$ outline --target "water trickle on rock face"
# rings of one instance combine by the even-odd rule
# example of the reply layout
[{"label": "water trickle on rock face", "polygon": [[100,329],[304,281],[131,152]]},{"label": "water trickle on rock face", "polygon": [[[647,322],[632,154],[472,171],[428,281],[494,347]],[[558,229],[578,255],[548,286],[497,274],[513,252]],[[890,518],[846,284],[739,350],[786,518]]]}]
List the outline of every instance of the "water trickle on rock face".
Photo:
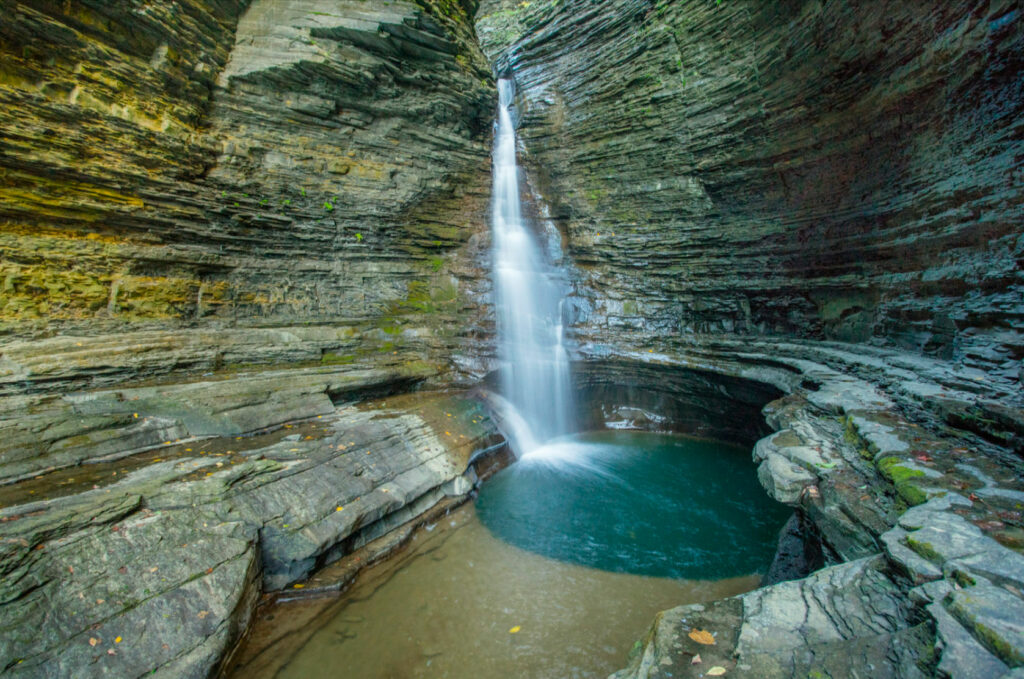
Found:
[{"label": "water trickle on rock face", "polygon": [[500,359],[501,392],[507,401],[504,417],[513,446],[520,455],[527,453],[546,441],[570,431],[572,410],[568,359],[563,340],[562,304],[563,297],[556,273],[544,256],[537,237],[523,221],[520,198],[519,169],[516,160],[516,140],[512,111],[514,83],[507,79],[499,79],[499,108],[493,159],[492,223],[494,243],[494,273]]}]

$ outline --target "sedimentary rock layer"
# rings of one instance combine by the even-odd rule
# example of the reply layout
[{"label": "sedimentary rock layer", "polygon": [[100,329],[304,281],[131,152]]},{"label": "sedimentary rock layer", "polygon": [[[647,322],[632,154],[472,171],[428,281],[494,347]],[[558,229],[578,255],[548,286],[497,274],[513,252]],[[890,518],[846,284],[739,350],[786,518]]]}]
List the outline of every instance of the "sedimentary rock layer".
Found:
[{"label": "sedimentary rock layer", "polygon": [[322,416],[250,437],[209,438],[169,443],[148,453],[43,478],[32,484],[0,488],[0,671],[15,670],[19,676],[140,676],[155,672],[176,677],[208,677],[247,626],[260,591],[280,589],[418,517],[446,498],[464,499],[477,482],[471,461],[502,442],[480,404],[457,394],[424,393],[327,410]]},{"label": "sedimentary rock layer", "polygon": [[[942,401],[998,402],[1006,394],[964,378],[945,362],[880,350],[867,357],[848,345],[723,337],[696,342],[661,342],[657,349],[617,350],[584,348],[596,367],[583,370],[613,385],[617,380],[640,391],[683,380],[712,385],[720,374],[723,392],[741,395],[758,393],[746,380],[772,385],[787,394],[767,404],[763,412],[775,432],[759,440],[753,451],[760,481],[772,497],[795,508],[819,541],[828,567],[797,580],[778,582],[732,599],[661,612],[617,679],[704,676],[717,665],[730,676],[765,677],[817,676],[856,677],[866,671],[885,677],[1018,677],[1024,643],[1015,620],[1024,609],[1024,537],[1020,507],[1024,494],[1021,459],[1006,449],[951,426]],[[680,401],[647,399],[647,418],[668,422]],[[741,418],[749,406],[740,398],[731,418]]]},{"label": "sedimentary rock layer", "polygon": [[718,3],[634,0],[486,1],[477,28],[487,53],[513,74],[520,88],[521,137],[533,182],[551,205],[578,271],[577,329],[613,343],[620,329],[643,328],[653,335],[728,332],[889,343],[985,370],[994,379],[1019,382],[1022,356],[1022,158],[1024,21],[1015,2],[951,2],[925,7],[897,2],[844,3],[727,1]]},{"label": "sedimentary rock layer", "polygon": [[[458,346],[481,274],[475,244],[485,230],[493,90],[488,70],[473,37],[470,4],[392,2],[385,6],[321,0],[176,0],[164,3],[48,2],[22,3],[6,0],[1,4],[0,163],[0,252],[3,287],[0,328],[10,338],[39,337],[62,331],[82,337],[104,332],[363,321],[371,327],[401,327],[408,317],[442,335],[446,355]],[[181,369],[169,362],[152,373]]]}]

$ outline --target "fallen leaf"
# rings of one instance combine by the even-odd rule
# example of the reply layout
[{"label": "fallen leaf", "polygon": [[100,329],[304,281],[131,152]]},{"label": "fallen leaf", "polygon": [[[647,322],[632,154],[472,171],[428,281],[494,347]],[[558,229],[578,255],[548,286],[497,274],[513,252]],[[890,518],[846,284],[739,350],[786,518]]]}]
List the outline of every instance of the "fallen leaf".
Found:
[{"label": "fallen leaf", "polygon": [[336,512],[344,511],[342,510],[345,509],[341,506],[337,506],[336,508]]},{"label": "fallen leaf", "polygon": [[198,618],[203,619],[209,615],[209,611],[205,610],[201,610],[197,615]]},{"label": "fallen leaf", "polygon": [[114,641],[115,643],[116,644],[121,643],[122,639],[122,637],[121,636],[117,636]]},{"label": "fallen leaf", "polygon": [[721,676],[726,674],[726,669],[721,666],[715,666],[711,668],[706,672],[706,676]]},{"label": "fallen leaf", "polygon": [[709,631],[694,629],[688,633],[689,638],[703,645],[715,645],[716,641],[714,637]]},{"label": "fallen leaf", "polygon": [[89,645],[94,647],[99,643],[99,639],[92,637],[90,637],[89,641]]},{"label": "fallen leaf", "polygon": [[510,628],[509,632],[510,634],[514,634],[518,633],[521,629],[521,626],[517,625]]},{"label": "fallen leaf", "polygon": [[116,655],[116,651],[112,648],[111,648],[107,650],[107,654],[112,656],[115,655]]},{"label": "fallen leaf", "polygon": [[158,567],[151,567],[148,571],[152,573],[158,571]]},{"label": "fallen leaf", "polygon": [[297,589],[301,589],[304,588],[304,585],[298,583],[293,585],[293,588]]},{"label": "fallen leaf", "polygon": [[699,654],[696,654],[691,660],[691,664],[701,664],[702,662],[701,658]]}]

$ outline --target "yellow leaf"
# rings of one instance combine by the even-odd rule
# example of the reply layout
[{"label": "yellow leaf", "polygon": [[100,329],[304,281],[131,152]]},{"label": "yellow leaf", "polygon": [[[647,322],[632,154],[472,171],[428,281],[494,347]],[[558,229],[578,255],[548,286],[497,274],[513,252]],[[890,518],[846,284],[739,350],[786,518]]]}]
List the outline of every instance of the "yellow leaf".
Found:
[{"label": "yellow leaf", "polygon": [[298,583],[293,585],[293,588],[298,589],[304,588],[304,585],[302,584],[298,584]]},{"label": "yellow leaf", "polygon": [[521,626],[517,625],[512,627],[509,631],[510,634],[514,634],[519,632],[521,630]]},{"label": "yellow leaf", "polygon": [[116,643],[121,643],[123,637],[117,636],[114,641]]},{"label": "yellow leaf", "polygon": [[716,643],[715,639],[712,634],[705,630],[692,629],[688,634],[689,638],[703,645],[715,645]]},{"label": "yellow leaf", "polygon": [[341,506],[337,506],[336,509],[337,512],[343,511],[344,508]]},{"label": "yellow leaf", "polygon": [[705,674],[708,676],[721,676],[726,674],[726,669],[721,666],[714,666],[708,670]]}]

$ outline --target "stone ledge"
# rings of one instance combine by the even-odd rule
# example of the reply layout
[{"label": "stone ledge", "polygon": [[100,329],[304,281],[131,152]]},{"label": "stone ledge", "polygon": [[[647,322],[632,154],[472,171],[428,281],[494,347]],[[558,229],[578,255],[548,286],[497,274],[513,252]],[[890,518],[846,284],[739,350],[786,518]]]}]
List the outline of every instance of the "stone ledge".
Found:
[{"label": "stone ledge", "polygon": [[152,460],[109,486],[83,486],[62,497],[0,509],[0,572],[0,619],[5,630],[0,651],[3,666],[16,666],[27,676],[69,675],[88,669],[104,676],[137,676],[154,670],[172,676],[207,676],[244,631],[261,590],[278,590],[305,578],[317,567],[332,562],[424,514],[448,498],[465,498],[478,481],[469,461],[502,441],[481,404],[462,395],[424,392],[339,408],[275,443],[234,453],[195,453],[166,460]]},{"label": "stone ledge", "polygon": [[[913,356],[902,362],[898,354],[870,358],[871,370],[865,373],[840,347],[803,343],[709,338],[705,343],[673,342],[656,351],[619,352],[605,347],[583,347],[584,354],[603,361],[614,355],[674,369],[683,367],[769,382],[789,394],[765,406],[766,419],[777,431],[758,441],[752,454],[768,493],[802,511],[813,522],[832,558],[844,562],[794,582],[783,582],[737,597],[744,603],[739,619],[726,601],[710,604],[700,620],[723,639],[735,638],[734,646],[713,651],[730,676],[785,677],[817,672],[834,677],[853,676],[851,668],[869,666],[879,676],[923,677],[976,665],[977,672],[963,676],[1000,676],[1019,664],[1024,642],[1013,618],[998,613],[1023,607],[1024,545],[1014,505],[1023,489],[1020,461],[966,431],[951,432],[927,405],[927,394],[949,389],[957,378],[933,362],[917,377],[918,387],[892,392],[888,367],[922,363]],[[658,618],[638,658],[615,679],[700,675],[709,665],[691,666],[682,662],[701,650],[686,641],[678,624],[666,627],[666,620],[682,609],[673,609]],[[877,614],[890,627],[854,629]],[[983,399],[985,386],[972,386]],[[790,618],[798,623],[790,629],[783,623]],[[858,606],[871,612],[863,615],[852,610]],[[892,614],[878,613],[892,604]]]}]

